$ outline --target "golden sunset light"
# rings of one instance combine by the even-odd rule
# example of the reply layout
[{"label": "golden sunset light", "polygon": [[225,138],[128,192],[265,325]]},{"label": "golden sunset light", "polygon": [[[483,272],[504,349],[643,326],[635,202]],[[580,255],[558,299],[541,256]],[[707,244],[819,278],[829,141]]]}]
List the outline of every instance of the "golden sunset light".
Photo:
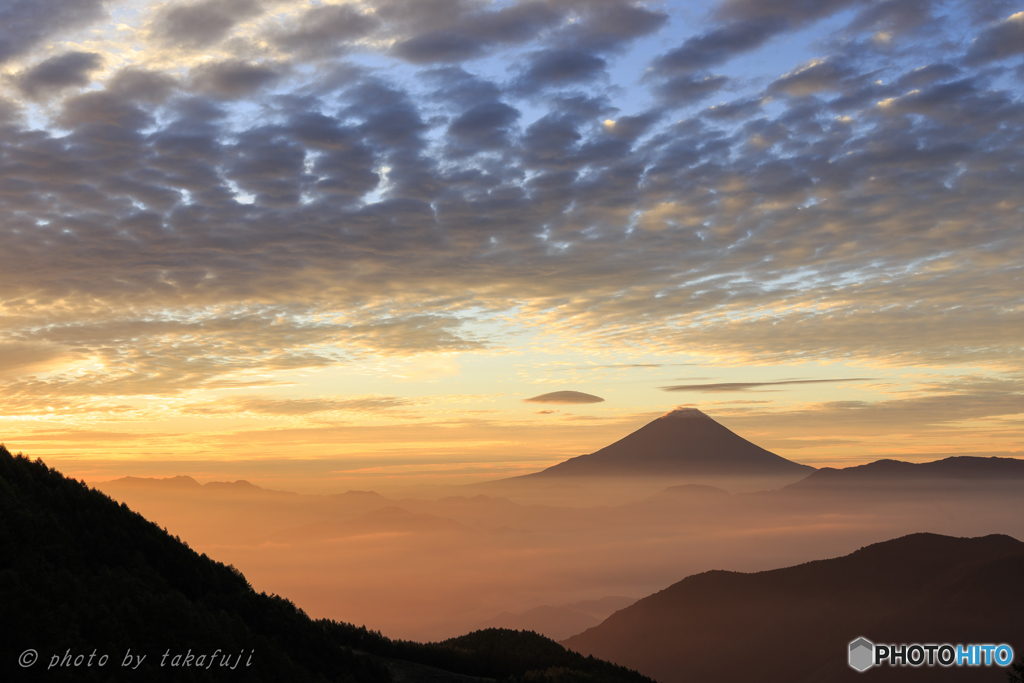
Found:
[{"label": "golden sunset light", "polygon": [[[892,43],[917,40],[928,20],[823,8],[788,21],[795,41],[753,33],[702,53],[698,47],[753,10],[728,1],[701,20],[690,5],[468,3],[455,13],[433,11],[433,3],[113,3],[79,0],[76,17],[31,15],[32,30],[4,39],[4,179],[0,369],[3,439],[80,475],[177,474],[177,462],[216,462],[216,472],[273,481],[281,460],[357,478],[371,471],[472,481],[582,453],[676,405],[695,405],[758,433],[787,458],[819,465],[859,464],[887,454],[919,459],[938,454],[1021,451],[1020,339],[1021,199],[1013,169],[1018,81],[993,69],[1014,54],[1008,31],[1021,22],[990,17],[960,43],[903,53]],[[540,412],[521,399],[560,390],[598,394],[605,402]],[[856,37],[884,26],[890,39],[867,46]]]},{"label": "golden sunset light", "polygon": [[[305,654],[280,655],[256,680],[328,680],[311,671],[351,671],[335,680],[421,681],[423,666],[490,681],[724,681],[722,671],[683,655],[680,632],[694,652],[716,652],[730,632],[661,620],[665,613],[715,614],[738,590],[779,599],[755,572],[778,570],[804,591],[892,562],[932,577],[907,558],[936,553],[934,581],[986,592],[963,571],[1019,555],[1024,414],[1024,10],[1004,0],[0,0],[0,461],[0,503],[39,522],[60,517],[41,492],[84,483],[124,505],[120,511],[68,489],[51,500],[81,502],[58,513],[121,529],[128,507],[156,525],[131,531],[166,586],[165,568],[210,582],[204,596],[239,591],[238,613],[288,612],[279,633],[317,632]],[[874,622],[838,622],[806,637],[840,658],[798,671],[781,662],[764,680],[835,681],[869,660],[853,643],[901,643]],[[925,593],[913,598],[936,631],[905,638],[1004,638],[938,627],[959,609]],[[559,657],[494,668],[493,648],[555,653],[540,641],[500,641],[505,630],[553,640]],[[70,522],[17,572],[64,566],[44,549],[93,538]],[[278,638],[257,629],[225,640],[236,658]],[[783,627],[724,605],[758,643]],[[870,585],[862,590],[892,606],[911,596]],[[826,617],[792,608],[793,633]],[[40,664],[74,668],[26,640]],[[215,624],[198,607],[179,623]],[[714,571],[755,573],[741,586]],[[309,679],[287,667],[306,656]],[[115,643],[142,628],[126,620]],[[448,641],[453,651],[415,650]]]}]

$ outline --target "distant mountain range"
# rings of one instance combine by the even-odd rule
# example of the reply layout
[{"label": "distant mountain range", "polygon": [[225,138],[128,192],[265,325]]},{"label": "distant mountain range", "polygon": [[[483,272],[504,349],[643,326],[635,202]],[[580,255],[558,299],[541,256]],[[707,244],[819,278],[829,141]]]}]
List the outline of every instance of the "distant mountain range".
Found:
[{"label": "distant mountain range", "polygon": [[[962,539],[920,533],[867,547],[845,557],[753,574],[719,571],[695,574],[628,607],[592,601],[501,614],[475,633],[431,644],[395,641],[362,627],[308,617],[284,598],[256,594],[238,571],[200,555],[126,507],[38,462],[12,456],[0,447],[0,671],[30,646],[45,654],[101,646],[112,652],[126,646],[153,655],[157,648],[256,650],[262,668],[246,680],[467,681],[469,676],[512,681],[645,681],[639,674],[570,652],[534,631],[589,629],[563,641],[570,649],[633,668],[660,681],[854,681],[845,656],[847,643],[860,636],[879,642],[1008,642],[1024,653],[1019,606],[1024,603],[1024,545],[1006,535]],[[808,515],[821,515],[825,528],[850,511],[828,506],[827,501],[852,501],[875,517],[899,508],[863,491],[902,492],[916,487],[946,498],[925,500],[924,508],[946,515],[975,515],[982,499],[999,513],[990,519],[1013,520],[1019,508],[1024,461],[1007,458],[958,457],[918,464],[887,460],[842,470],[806,468],[759,449],[697,411],[673,411],[606,449],[559,464],[608,470],[639,461],[629,472],[766,472],[795,465],[803,479],[777,492],[737,495],[701,483],[676,484],[675,476],[657,474],[658,493],[614,507],[600,499],[589,509],[526,505],[484,496],[394,500],[366,491],[314,497],[263,489],[246,481],[199,483],[189,477],[116,479],[103,487],[135,494],[128,502],[168,500],[195,512],[200,531],[233,514],[230,529],[249,543],[290,542],[289,553],[355,534],[411,535],[435,548],[438,539],[526,538],[526,529],[577,535],[591,530],[603,550],[607,545],[611,529],[626,534],[653,529],[649,538],[671,537],[681,519],[693,529],[716,528],[740,532],[739,553],[756,555]],[[999,670],[880,669],[865,674],[880,680],[975,680],[981,671],[1001,679]],[[98,674],[53,670],[45,680],[110,680]],[[41,670],[18,671],[2,680],[42,679]],[[614,489],[630,475],[592,475]],[[532,481],[574,481],[578,477],[537,473]],[[671,565],[670,573],[643,593],[685,574]],[[178,680],[155,667],[146,680]],[[974,486],[965,497],[941,493],[966,485]],[[888,537],[931,526],[915,523],[924,517]],[[840,547],[842,553],[878,536]],[[1007,493],[978,498],[977,490]],[[216,680],[198,672],[194,680]],[[643,566],[630,554],[624,561]]]},{"label": "distant mountain range", "polygon": [[[788,493],[862,492],[873,489],[883,494],[894,490],[911,488],[936,493],[953,489],[975,489],[998,490],[1024,479],[1024,458],[956,456],[927,463],[913,463],[887,459],[849,468],[816,468],[788,460],[741,437],[696,408],[680,408],[667,413],[621,439],[593,453],[577,456],[538,472],[488,483],[483,486],[510,496],[527,489],[568,492],[586,485],[593,487],[614,484],[619,492],[627,491],[631,482],[661,482],[661,487],[633,488],[630,492],[634,499],[665,489],[665,484],[710,485],[732,492],[748,492],[781,489]],[[678,494],[691,497],[699,494],[695,488],[680,488]],[[711,495],[708,488],[702,495]]]},{"label": "distant mountain range", "polygon": [[934,490],[945,490],[949,488],[969,488],[1003,483],[1009,486],[1019,486],[1024,480],[1024,461],[1014,458],[957,456],[924,463],[913,463],[890,459],[879,460],[868,464],[846,468],[821,468],[800,481],[786,487],[786,491],[799,492],[881,489],[896,487],[900,488],[924,486]]},{"label": "distant mountain range", "polygon": [[[815,468],[785,459],[739,436],[696,408],[682,408],[669,412],[623,438],[595,452],[575,457],[538,472],[472,486],[505,493],[531,484],[566,490],[583,482],[626,485],[631,480],[661,481],[644,495],[664,490],[661,496],[704,496],[726,493],[707,485],[713,484],[733,491],[779,489],[789,493],[886,491],[911,487],[924,488],[935,491],[1006,486],[1024,479],[1024,458],[956,456],[922,464],[889,459],[847,468]],[[245,480],[200,484],[188,475],[156,479],[130,476],[102,483],[105,490],[146,489],[156,491],[234,494],[238,496],[271,494],[295,496],[292,492],[266,490]],[[363,498],[371,507],[388,501],[372,491],[351,491],[330,497]]]},{"label": "distant mountain range", "polygon": [[201,484],[190,476],[179,475],[174,477],[158,478],[138,477],[128,476],[104,482],[104,488],[117,489],[143,489],[155,491],[196,492],[214,492],[239,495],[258,495],[279,494],[290,496],[300,495],[293,492],[266,489],[245,480],[230,481],[213,481]]},{"label": "distant mountain range", "polygon": [[921,533],[871,545],[844,557],[751,574],[725,571],[711,571],[691,576],[612,615],[600,625],[562,642],[570,649],[637,669],[663,683],[702,681],[726,682],[757,680],[802,683],[854,680],[933,681],[1006,680],[999,668],[876,667],[861,675],[847,666],[847,644],[862,636],[875,643],[1011,644],[1019,653],[1024,649],[1024,626],[1019,613],[1024,601],[1024,543],[1002,534],[976,538],[957,538]]},{"label": "distant mountain range", "polygon": [[[4,625],[13,633],[57,633],[65,647],[79,646],[96,627],[91,615],[117,599],[136,600],[155,620],[114,619],[114,633],[145,634],[145,642],[189,643],[182,632],[159,631],[152,623],[205,624],[188,637],[210,643],[220,616],[203,616],[210,610],[247,615],[228,643],[258,642],[272,664],[267,680],[317,680],[324,667],[348,672],[352,680],[467,681],[466,676],[545,681],[640,681],[636,674],[584,657],[591,654],[663,682],[764,680],[809,683],[865,679],[847,666],[846,647],[859,636],[876,642],[1009,643],[1024,653],[1024,626],[1018,617],[1024,596],[1024,544],[1004,534],[967,539],[920,533],[869,546],[843,557],[753,574],[723,571],[698,573],[631,605],[574,603],[499,614],[468,636],[428,645],[398,641],[346,624],[310,619],[280,598],[254,595],[237,573],[202,557],[103,496],[72,512],[66,503],[96,495],[42,467],[32,496],[7,494],[26,461],[15,459],[11,477],[0,466],[0,498],[5,510],[32,510],[34,496],[48,502],[31,514],[30,534],[13,545],[18,564],[0,564],[0,576],[15,571],[15,588],[0,587],[0,602],[33,617]],[[622,520],[669,532],[678,519],[697,526],[732,520],[749,534],[761,519],[775,520],[765,528],[776,529],[786,516],[886,514],[912,499],[945,515],[975,515],[982,500],[1005,516],[1017,514],[1024,476],[1024,459],[958,456],[924,464],[887,459],[846,469],[813,468],[789,461],[741,438],[697,409],[670,412],[608,447],[527,476],[495,482],[502,485],[576,486],[595,481],[610,491],[626,491],[631,480],[648,480],[654,489],[617,507],[600,506],[587,513],[575,509],[525,505],[493,497],[453,497],[436,501],[392,500],[369,491],[306,497],[261,488],[245,481],[199,483],[189,477],[150,479],[128,477],[103,484],[112,491],[135,492],[136,500],[205,500],[210,511],[222,500],[241,511],[274,517],[275,527],[248,542],[311,543],[375,533],[413,534],[418,538],[473,538],[473,534],[522,533],[518,528],[549,528],[552,522],[584,529],[589,516],[611,525]],[[880,668],[862,674],[881,681],[1004,680],[1001,669]],[[74,638],[38,616],[62,610],[56,599],[71,609]],[[88,548],[105,548],[109,534],[142,551],[130,561],[116,547],[97,560]],[[758,483],[763,493],[734,495],[717,487],[742,477]],[[143,591],[125,598],[100,578],[106,571]],[[56,517],[65,528],[56,536],[42,524],[50,504],[67,506]],[[294,633],[306,633],[312,623],[319,631],[294,651]],[[179,582],[178,576],[201,577],[198,591]],[[55,589],[73,568],[71,593]],[[10,529],[0,524],[0,548],[10,544]],[[9,661],[23,641],[7,641]],[[537,633],[559,638],[570,653]],[[931,526],[914,524],[888,536]],[[76,604],[74,595],[93,596]]]}]

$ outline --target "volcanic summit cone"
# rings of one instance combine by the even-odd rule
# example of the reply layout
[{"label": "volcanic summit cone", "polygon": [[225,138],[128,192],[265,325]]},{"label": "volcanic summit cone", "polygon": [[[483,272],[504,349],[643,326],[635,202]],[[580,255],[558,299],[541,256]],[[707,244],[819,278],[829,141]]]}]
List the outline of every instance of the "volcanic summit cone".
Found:
[{"label": "volcanic summit cone", "polygon": [[616,476],[671,477],[780,477],[795,481],[813,472],[814,468],[787,460],[742,438],[697,409],[681,408],[670,412],[614,443],[593,453],[572,458],[542,471],[526,476],[531,478]]}]

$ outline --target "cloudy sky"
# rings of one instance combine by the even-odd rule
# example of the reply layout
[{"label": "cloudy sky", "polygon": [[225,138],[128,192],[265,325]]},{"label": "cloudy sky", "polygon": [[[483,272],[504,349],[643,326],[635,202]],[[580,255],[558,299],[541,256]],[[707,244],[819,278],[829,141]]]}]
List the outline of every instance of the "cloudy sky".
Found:
[{"label": "cloudy sky", "polygon": [[884,455],[1023,451],[1024,6],[1017,2],[735,0],[679,2],[611,0],[450,0],[121,2],[96,0],[13,0],[0,11],[0,437],[8,446],[91,478],[136,473],[316,478],[346,488],[355,479],[414,477],[454,482],[527,471],[600,447],[677,405],[695,405],[758,444],[813,465],[865,462]]}]

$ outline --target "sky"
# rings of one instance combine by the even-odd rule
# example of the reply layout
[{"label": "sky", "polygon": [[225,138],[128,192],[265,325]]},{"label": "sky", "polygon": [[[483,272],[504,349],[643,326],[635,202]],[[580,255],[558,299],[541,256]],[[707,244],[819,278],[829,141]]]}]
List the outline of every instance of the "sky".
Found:
[{"label": "sky", "polygon": [[463,483],[529,472],[606,445],[679,405],[697,407],[761,447],[813,466],[848,466],[889,456],[922,461],[953,454],[1024,452],[1023,294],[1024,242],[1024,4],[1009,2],[730,0],[707,2],[396,0],[341,2],[230,0],[155,3],[90,0],[13,0],[0,10],[0,438],[10,448],[87,479],[190,474],[201,480],[243,478],[294,490],[343,490],[414,482]]}]

